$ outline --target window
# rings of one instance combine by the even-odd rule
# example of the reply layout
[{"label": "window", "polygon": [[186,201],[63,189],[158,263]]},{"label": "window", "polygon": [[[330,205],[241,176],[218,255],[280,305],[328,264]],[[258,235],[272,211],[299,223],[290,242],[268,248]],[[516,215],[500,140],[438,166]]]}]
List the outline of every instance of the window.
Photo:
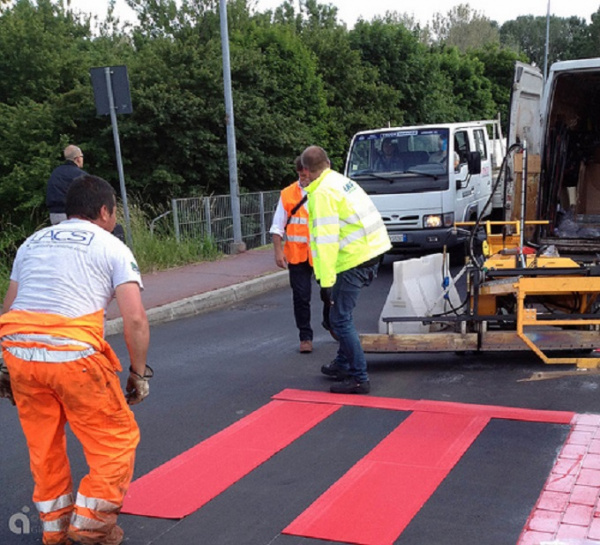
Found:
[{"label": "window", "polygon": [[474,131],[475,149],[476,151],[480,152],[482,160],[487,160],[488,158],[486,143],[486,141],[483,129],[478,129]]},{"label": "window", "polygon": [[470,150],[469,144],[468,135],[467,131],[457,131],[454,136],[455,150],[459,155],[460,163],[464,163],[467,159],[467,155]]}]

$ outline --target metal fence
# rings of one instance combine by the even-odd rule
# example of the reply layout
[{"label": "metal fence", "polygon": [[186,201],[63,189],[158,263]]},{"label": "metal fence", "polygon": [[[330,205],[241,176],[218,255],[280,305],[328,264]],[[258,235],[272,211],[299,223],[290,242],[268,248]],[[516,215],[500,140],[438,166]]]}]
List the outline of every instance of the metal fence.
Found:
[{"label": "metal fence", "polygon": [[[208,238],[212,239],[220,251],[228,253],[233,242],[233,222],[231,206],[231,199],[229,195],[214,196],[179,199],[172,199],[172,207],[175,233],[178,241],[185,238]],[[259,247],[270,242],[268,234],[279,197],[280,190],[264,192],[240,194],[240,206],[242,239],[248,249]]]}]

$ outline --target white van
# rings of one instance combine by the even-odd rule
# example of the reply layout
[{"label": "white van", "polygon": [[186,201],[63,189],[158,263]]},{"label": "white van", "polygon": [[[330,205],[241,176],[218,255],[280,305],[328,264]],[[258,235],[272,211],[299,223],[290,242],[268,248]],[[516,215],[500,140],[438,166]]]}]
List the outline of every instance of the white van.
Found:
[{"label": "white van", "polygon": [[471,122],[388,128],[358,132],[352,139],[345,167],[345,175],[355,181],[369,194],[382,216],[396,251],[421,253],[441,250],[445,245],[449,248],[462,241],[453,224],[458,221],[472,221],[481,216],[486,217],[491,213],[492,173],[492,148],[487,128],[499,126],[497,121],[476,121]]},{"label": "white van", "polygon": [[[534,239],[542,245],[553,245],[562,253],[590,254],[594,256],[600,253],[600,121],[600,57],[558,62],[552,65],[546,80],[539,68],[517,62],[512,90],[508,138],[509,145],[526,142],[528,154],[540,156],[538,172],[528,181],[526,218],[548,220],[548,225],[540,227]],[[520,219],[520,209],[514,203],[519,192],[509,186],[508,195],[516,198],[507,202],[506,220]]]}]

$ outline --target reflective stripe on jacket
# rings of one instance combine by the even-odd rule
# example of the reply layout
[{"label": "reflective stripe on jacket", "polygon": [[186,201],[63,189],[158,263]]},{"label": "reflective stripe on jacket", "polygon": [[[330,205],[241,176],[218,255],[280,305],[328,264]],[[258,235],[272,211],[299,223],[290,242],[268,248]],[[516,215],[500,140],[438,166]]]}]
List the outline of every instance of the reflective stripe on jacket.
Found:
[{"label": "reflective stripe on jacket", "polygon": [[299,207],[292,217],[291,213],[293,210],[303,198],[303,194],[299,182],[295,182],[281,191],[281,196],[282,204],[288,216],[288,223],[286,229],[286,241],[284,245],[284,254],[289,264],[296,264],[308,261],[312,264],[312,257],[310,253],[309,241],[308,212],[307,208],[303,205]]},{"label": "reflective stripe on jacket", "polygon": [[15,352],[15,356],[28,361],[41,361],[51,363],[58,363],[72,361],[89,355],[94,352],[100,352],[110,361],[114,370],[118,372],[122,370],[119,360],[114,351],[104,338],[104,311],[100,310],[94,313],[76,318],[72,318],[56,314],[33,312],[21,310],[12,310],[0,316],[0,339],[3,349],[11,352]]},{"label": "reflective stripe on jacket", "polygon": [[311,246],[315,275],[322,287],[330,287],[335,284],[337,273],[350,269],[374,258],[391,249],[391,242],[381,216],[372,201],[359,185],[331,169],[327,169],[306,188],[309,195],[309,206]]}]

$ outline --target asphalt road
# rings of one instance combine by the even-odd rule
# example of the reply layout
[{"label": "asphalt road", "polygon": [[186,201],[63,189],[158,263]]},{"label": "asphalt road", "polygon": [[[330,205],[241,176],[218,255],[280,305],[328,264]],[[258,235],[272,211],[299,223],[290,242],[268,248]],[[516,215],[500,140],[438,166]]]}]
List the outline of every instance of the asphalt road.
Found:
[{"label": "asphalt road", "polygon": [[[318,370],[335,356],[336,344],[318,324],[318,291],[314,290],[315,351],[308,355],[297,353],[298,341],[293,321],[290,290],[283,288],[221,310],[153,327],[149,361],[155,370],[149,399],[134,408],[143,436],[137,455],[135,478],[141,476],[270,402],[272,396],[287,388],[327,391],[330,383]],[[122,515],[120,519],[130,545],[177,545],[185,543],[219,545],[320,545],[328,542],[280,534],[282,528],[401,422],[406,413],[346,407],[223,493],[199,511],[179,521]],[[396,544],[514,545],[568,430],[565,426],[502,421],[494,421],[398,540]],[[449,401],[528,408],[600,413],[599,377],[575,377],[535,382],[516,382],[546,368],[531,354],[492,354],[461,356],[453,354],[368,355],[373,396]],[[33,509],[27,451],[14,409],[7,402],[0,405],[0,545],[25,545],[42,542]],[[387,258],[374,285],[362,291],[355,323],[361,332],[376,332],[378,318],[392,280],[391,263]],[[83,456],[75,440],[68,441],[76,483],[86,472]],[[8,529],[8,519],[21,512],[29,520],[29,531],[20,535]],[[124,363],[128,360],[121,336],[108,339]]]}]

